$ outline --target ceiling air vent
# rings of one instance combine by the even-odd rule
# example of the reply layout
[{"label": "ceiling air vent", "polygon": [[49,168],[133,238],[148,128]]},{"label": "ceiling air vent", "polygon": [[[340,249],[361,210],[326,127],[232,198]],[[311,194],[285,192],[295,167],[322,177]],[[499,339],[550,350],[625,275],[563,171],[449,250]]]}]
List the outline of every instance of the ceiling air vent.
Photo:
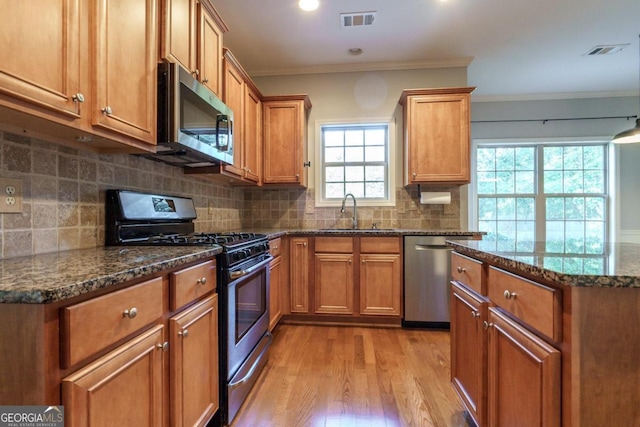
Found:
[{"label": "ceiling air vent", "polygon": [[615,54],[620,51],[630,44],[620,44],[618,45],[599,45],[594,47],[584,54],[584,56],[609,55]]},{"label": "ceiling air vent", "polygon": [[341,22],[341,26],[344,28],[357,27],[361,27],[373,25],[375,20],[376,12],[355,12],[353,13],[344,13],[340,14]]}]

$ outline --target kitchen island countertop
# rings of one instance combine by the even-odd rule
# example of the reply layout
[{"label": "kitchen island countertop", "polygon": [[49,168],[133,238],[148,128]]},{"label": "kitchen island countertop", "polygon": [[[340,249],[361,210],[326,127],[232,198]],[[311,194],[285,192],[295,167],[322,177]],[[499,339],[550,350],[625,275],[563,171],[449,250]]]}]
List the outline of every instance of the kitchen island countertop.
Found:
[{"label": "kitchen island countertop", "polygon": [[630,288],[640,288],[640,245],[628,243],[605,244],[605,255],[589,255],[570,253],[552,253],[544,250],[544,243],[537,242],[530,245],[535,249],[530,253],[514,253],[496,249],[496,242],[491,241],[463,240],[447,241],[447,244],[457,252],[499,266],[518,274],[522,274],[533,279],[541,279],[571,287]]},{"label": "kitchen island countertop", "polygon": [[140,246],[101,247],[66,251],[5,259],[0,259],[0,303],[26,303],[30,304],[49,303],[59,301],[149,275],[163,270],[173,268],[199,260],[210,258],[221,252],[222,248],[216,244],[206,246],[164,246],[160,247]]}]

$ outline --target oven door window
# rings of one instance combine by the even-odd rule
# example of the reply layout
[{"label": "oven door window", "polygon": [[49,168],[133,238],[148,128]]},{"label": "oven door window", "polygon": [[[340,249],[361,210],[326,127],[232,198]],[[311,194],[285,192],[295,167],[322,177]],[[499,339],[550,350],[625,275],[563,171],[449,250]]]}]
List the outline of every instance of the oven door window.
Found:
[{"label": "oven door window", "polygon": [[266,278],[264,274],[257,274],[243,281],[235,286],[236,298],[236,314],[235,319],[236,329],[236,343],[238,343],[243,337],[266,311]]}]

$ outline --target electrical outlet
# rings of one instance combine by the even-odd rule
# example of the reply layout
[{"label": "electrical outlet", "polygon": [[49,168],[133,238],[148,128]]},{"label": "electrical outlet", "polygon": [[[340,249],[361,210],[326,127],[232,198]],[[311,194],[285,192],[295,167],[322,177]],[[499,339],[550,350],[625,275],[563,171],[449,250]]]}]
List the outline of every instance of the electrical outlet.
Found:
[{"label": "electrical outlet", "polygon": [[22,189],[21,180],[0,178],[0,213],[22,213]]}]

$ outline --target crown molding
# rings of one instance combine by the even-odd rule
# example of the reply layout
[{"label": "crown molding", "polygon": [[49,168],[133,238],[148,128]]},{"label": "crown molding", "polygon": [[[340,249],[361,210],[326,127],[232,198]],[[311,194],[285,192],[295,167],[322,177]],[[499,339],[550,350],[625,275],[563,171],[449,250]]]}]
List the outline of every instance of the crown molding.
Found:
[{"label": "crown molding", "polygon": [[567,92],[551,93],[529,94],[495,95],[472,95],[472,102],[493,102],[516,101],[558,100],[575,99],[600,98],[638,97],[637,91],[603,91],[601,92]]},{"label": "crown molding", "polygon": [[299,67],[266,69],[258,70],[249,70],[249,74],[253,77],[280,76],[288,75],[319,74],[358,72],[385,71],[421,69],[446,68],[452,68],[467,67],[472,61],[474,57],[462,57],[446,59],[405,62],[379,62],[365,63],[331,64]]}]

